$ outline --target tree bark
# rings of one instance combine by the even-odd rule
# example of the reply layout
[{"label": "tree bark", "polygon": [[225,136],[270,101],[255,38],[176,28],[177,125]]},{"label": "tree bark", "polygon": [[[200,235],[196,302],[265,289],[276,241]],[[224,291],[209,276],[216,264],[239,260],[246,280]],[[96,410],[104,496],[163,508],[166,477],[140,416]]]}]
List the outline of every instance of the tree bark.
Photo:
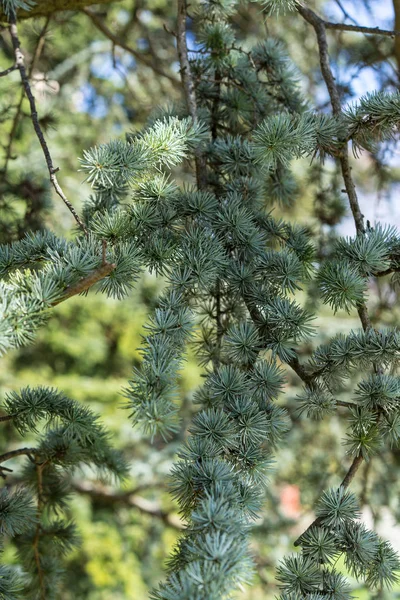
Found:
[{"label": "tree bark", "polygon": [[[39,17],[48,16],[61,11],[75,11],[94,4],[106,4],[112,2],[109,0],[36,0],[35,4],[30,11],[21,9],[17,11],[17,20]],[[0,7],[0,21],[6,21],[7,18],[3,10]]]}]

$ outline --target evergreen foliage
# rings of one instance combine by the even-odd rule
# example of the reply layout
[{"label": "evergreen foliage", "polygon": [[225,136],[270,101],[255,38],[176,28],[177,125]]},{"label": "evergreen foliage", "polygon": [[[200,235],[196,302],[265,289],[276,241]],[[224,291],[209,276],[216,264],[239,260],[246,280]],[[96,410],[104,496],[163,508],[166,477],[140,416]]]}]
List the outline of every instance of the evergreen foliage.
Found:
[{"label": "evergreen foliage", "polygon": [[[143,360],[125,391],[129,419],[151,437],[168,440],[179,424],[177,380],[188,344],[194,344],[205,371],[204,383],[195,395],[197,410],[172,473],[171,491],[187,524],[171,558],[167,580],[151,593],[154,600],[221,600],[251,580],[253,568],[249,550],[250,525],[259,517],[273,453],[289,427],[288,413],[276,401],[286,379],[280,362],[294,369],[305,385],[297,406],[308,418],[321,419],[338,409],[337,393],[356,368],[361,376],[349,407],[348,453],[354,460],[351,470],[378,453],[383,444],[398,445],[400,437],[399,384],[396,371],[399,355],[399,332],[372,328],[367,316],[366,300],[369,279],[399,270],[400,236],[394,228],[368,227],[354,238],[339,239],[325,263],[317,260],[309,231],[274,218],[266,207],[273,202],[290,203],[295,192],[291,170],[292,160],[319,156],[342,160],[350,140],[356,153],[393,138],[400,121],[399,92],[368,94],[356,105],[334,115],[316,114],[305,103],[282,46],[272,39],[248,51],[238,47],[229,19],[236,9],[234,0],[205,0],[196,7],[195,26],[200,52],[181,70],[193,76],[197,115],[187,116],[184,108],[150,123],[142,132],[84,151],[81,168],[94,191],[82,210],[87,231],[67,242],[46,231],[33,233],[0,248],[1,302],[1,351],[30,343],[54,305],[97,284],[97,290],[119,299],[128,293],[142,268],[162,275],[168,284],[146,328],[141,351]],[[0,499],[1,533],[15,539],[25,576],[19,583],[13,570],[2,569],[0,594],[8,600],[19,597],[47,599],[56,598],[63,557],[77,542],[77,532],[68,517],[69,478],[74,469],[87,464],[104,473],[123,478],[125,466],[95,414],[53,389],[38,387],[7,395],[1,421],[10,421],[20,434],[37,433],[37,446],[18,451],[28,458],[23,475],[24,488],[2,491]],[[284,559],[277,570],[282,600],[350,600],[350,583],[334,566],[341,555],[350,574],[374,589],[397,582],[400,561],[392,546],[362,525],[356,497],[347,489],[353,473],[338,488],[324,492],[316,508],[316,522],[298,539],[302,552]],[[337,336],[317,348],[306,365],[299,362],[297,346],[312,337],[314,316],[293,297],[313,279],[318,283],[321,300],[335,310],[358,310],[364,329]],[[173,179],[174,168],[186,160],[198,182],[183,186]],[[272,0],[264,3],[271,13],[296,8],[296,2]],[[2,2],[8,13],[23,4]]]}]

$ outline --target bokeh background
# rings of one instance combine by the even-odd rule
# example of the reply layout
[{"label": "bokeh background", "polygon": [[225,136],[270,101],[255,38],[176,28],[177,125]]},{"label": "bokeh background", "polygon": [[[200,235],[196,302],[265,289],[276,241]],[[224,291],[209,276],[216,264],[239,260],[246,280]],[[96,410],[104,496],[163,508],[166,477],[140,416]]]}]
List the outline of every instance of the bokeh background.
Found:
[{"label": "bokeh background", "polygon": [[[0,363],[0,395],[27,385],[52,385],[100,413],[105,424],[111,429],[115,446],[122,449],[130,463],[130,476],[122,487],[97,480],[91,472],[76,473],[71,512],[81,531],[81,546],[68,557],[62,600],[145,600],[151,588],[163,577],[166,560],[182,525],[168,491],[168,474],[192,412],[191,394],[201,383],[201,372],[191,349],[180,378],[182,428],[169,444],[156,439],[153,444],[130,426],[124,406],[123,389],[141,358],[139,349],[147,315],[156,304],[164,282],[153,273],[144,273],[131,295],[121,302],[94,294],[73,298],[55,308],[48,323],[31,346],[8,354]],[[173,31],[175,27],[175,2],[168,0],[121,0],[82,11],[59,13],[48,22],[43,18],[20,23],[20,35],[42,121],[63,188],[77,209],[92,192],[79,171],[78,159],[84,149],[140,129],[149,116],[181,100],[178,66]],[[321,423],[298,417],[295,398],[300,388],[296,375],[288,373],[286,388],[279,402],[288,409],[293,426],[277,456],[266,495],[264,515],[255,525],[253,546],[256,567],[255,585],[238,595],[244,600],[270,600],[278,593],[273,571],[277,561],[292,550],[293,539],[312,521],[312,507],[323,489],[339,483],[343,475],[345,422],[340,413]],[[41,149],[32,131],[26,100],[22,100],[19,78],[17,73],[0,80],[0,243],[20,238],[26,230],[47,227],[69,238],[74,228],[70,213],[51,192]],[[338,236],[355,234],[334,165],[327,160],[323,168],[300,159],[295,164],[297,190],[290,205],[274,207],[275,214],[305,225],[314,233],[317,254]],[[329,32],[331,59],[344,102],[351,103],[371,89],[395,89],[399,83],[400,51],[390,37],[368,36],[358,33]],[[305,97],[319,110],[329,110],[328,98],[320,74],[313,30],[295,14],[266,20],[259,3],[243,3],[233,21],[238,35],[248,47],[269,36],[281,39],[294,62]],[[360,496],[365,518],[400,550],[399,453],[388,451],[365,465],[353,488]],[[399,151],[391,144],[374,153],[364,155],[354,164],[354,177],[359,188],[361,208],[369,220],[400,226],[400,170]],[[317,0],[309,5],[330,20],[394,29],[395,13],[391,0]],[[301,301],[317,312],[317,337],[299,350],[305,359],[314,346],[337,333],[359,327],[357,314],[336,314],[319,303],[316,290],[312,286],[299,295]],[[369,302],[372,320],[384,325],[399,322],[398,292],[384,278],[370,287]],[[8,426],[2,427],[1,448],[19,447],[22,440]],[[0,66],[10,63],[11,51],[5,30],[0,30]],[[354,580],[354,597],[361,600],[372,597]],[[175,171],[181,182],[189,178],[187,165]],[[400,588],[387,595],[380,591],[375,598],[400,598]],[[11,544],[4,555],[7,562],[15,561],[15,552]],[[189,25],[189,46],[194,52],[198,46]],[[20,464],[17,458],[11,466],[17,475]]]}]

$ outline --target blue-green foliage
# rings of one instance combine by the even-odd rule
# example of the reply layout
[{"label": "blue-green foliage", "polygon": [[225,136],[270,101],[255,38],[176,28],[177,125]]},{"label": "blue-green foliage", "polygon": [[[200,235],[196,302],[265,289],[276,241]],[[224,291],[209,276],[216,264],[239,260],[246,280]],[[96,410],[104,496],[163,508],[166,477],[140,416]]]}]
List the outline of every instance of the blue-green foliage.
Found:
[{"label": "blue-green foliage", "polygon": [[[399,359],[399,333],[370,328],[337,337],[317,348],[306,365],[299,364],[297,345],[309,341],[315,330],[312,315],[293,296],[315,276],[321,299],[335,310],[362,310],[367,298],[369,277],[398,270],[400,263],[400,239],[396,231],[375,226],[351,239],[340,239],[326,262],[316,258],[309,230],[275,219],[266,207],[274,203],[289,204],[296,200],[296,187],[291,170],[293,160],[330,155],[336,158],[349,139],[357,149],[391,138],[399,121],[398,94],[372,94],[339,117],[313,113],[302,98],[296,75],[281,44],[270,39],[248,51],[238,47],[229,19],[237,7],[233,0],[203,0],[193,13],[200,50],[191,61],[199,118],[195,121],[182,114],[155,119],[145,130],[85,151],[80,166],[94,190],[82,213],[88,232],[69,243],[49,233],[29,234],[22,240],[0,248],[1,301],[0,350],[30,342],[52,305],[97,283],[98,290],[119,298],[127,293],[143,267],[162,275],[167,285],[146,327],[141,350],[143,359],[124,392],[130,419],[151,437],[167,439],[180,428],[177,382],[187,344],[193,344],[204,369],[204,385],[195,393],[196,412],[172,473],[171,488],[187,526],[171,557],[167,579],[152,594],[153,600],[222,600],[251,579],[252,567],[248,545],[251,525],[260,513],[272,453],[288,428],[287,412],[275,402],[285,382],[279,362],[290,364],[306,384],[298,402],[299,412],[317,420],[336,411],[336,394],[355,369],[361,374],[350,413],[346,443],[351,457],[368,460],[386,443],[397,446],[400,438],[399,385],[394,369]],[[75,531],[67,521],[41,519],[45,510],[63,511],[70,470],[86,463],[120,476],[124,466],[110,446],[108,436],[96,417],[55,390],[29,388],[7,396],[3,410],[19,432],[36,431],[39,419],[47,425],[35,449],[26,452],[29,459],[24,475],[37,500],[37,515],[25,491],[0,498],[5,515],[4,533],[16,535],[24,567],[31,577],[23,596],[31,598],[40,587],[46,598],[54,597],[61,555],[75,542]],[[341,554],[350,573],[373,587],[394,583],[400,562],[390,545],[359,524],[357,501],[344,485],[324,493],[317,507],[317,521],[301,538],[302,553],[284,559],[276,572],[282,589],[281,600],[348,600],[351,596],[347,579],[335,570],[334,563]],[[197,175],[197,182],[182,185],[171,176],[178,164]],[[293,1],[270,0],[264,3],[269,13],[294,8]],[[0,583],[9,587],[9,600],[17,593],[13,574]],[[19,523],[24,502],[27,516],[25,524]]]}]

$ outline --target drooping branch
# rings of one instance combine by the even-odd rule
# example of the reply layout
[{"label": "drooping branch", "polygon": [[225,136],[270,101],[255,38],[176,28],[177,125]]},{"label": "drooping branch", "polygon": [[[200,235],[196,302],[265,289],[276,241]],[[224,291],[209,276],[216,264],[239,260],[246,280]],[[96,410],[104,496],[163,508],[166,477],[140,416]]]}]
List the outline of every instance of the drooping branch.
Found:
[{"label": "drooping branch", "polygon": [[10,33],[15,56],[16,65],[20,73],[21,80],[30,106],[30,114],[34,129],[44,154],[49,174],[50,180],[56,192],[61,198],[74,217],[80,228],[88,235],[86,227],[70,202],[65,195],[57,179],[56,174],[60,168],[54,166],[50,152],[39,122],[35,100],[30,85],[24,62],[24,56],[21,50],[15,14],[12,14],[9,21],[10,25]]},{"label": "drooping branch", "polygon": [[[328,45],[326,35],[325,22],[315,13],[311,10],[299,4],[298,3],[297,9],[301,16],[313,26],[316,34],[319,52],[321,71],[329,94],[333,112],[334,115],[339,116],[341,112],[341,105],[339,93],[335,81],[330,64],[328,50]],[[361,211],[354,182],[351,173],[351,168],[349,160],[347,142],[343,140],[339,156],[342,174],[358,236],[365,234],[364,217]],[[365,303],[360,303],[357,309],[364,331],[372,327]]]}]

